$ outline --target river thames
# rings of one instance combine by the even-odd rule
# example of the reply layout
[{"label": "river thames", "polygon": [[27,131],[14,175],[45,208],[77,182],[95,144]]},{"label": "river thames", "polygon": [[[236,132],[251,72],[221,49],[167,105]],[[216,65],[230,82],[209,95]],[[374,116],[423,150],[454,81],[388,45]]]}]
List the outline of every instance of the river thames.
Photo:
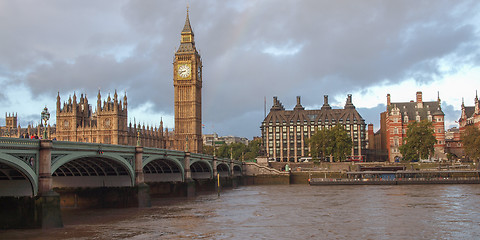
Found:
[{"label": "river thames", "polygon": [[216,193],[201,195],[191,199],[152,199],[152,208],[139,209],[135,208],[124,209],[68,210],[62,211],[65,227],[60,229],[40,230],[14,230],[0,231],[0,239],[479,239],[480,235],[480,184],[467,185],[338,186],[281,185],[265,186],[244,186],[223,191],[219,198]]}]

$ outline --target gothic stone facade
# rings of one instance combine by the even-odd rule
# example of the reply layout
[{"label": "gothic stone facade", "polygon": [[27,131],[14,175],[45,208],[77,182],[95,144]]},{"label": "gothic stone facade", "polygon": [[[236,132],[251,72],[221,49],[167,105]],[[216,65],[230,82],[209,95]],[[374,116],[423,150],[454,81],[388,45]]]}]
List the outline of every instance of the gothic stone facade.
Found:
[{"label": "gothic stone facade", "polygon": [[97,96],[96,112],[92,112],[92,108],[88,101],[87,96],[82,94],[78,102],[76,94],[61,106],[61,102],[60,95],[57,96],[56,113],[56,129],[54,137],[60,141],[69,141],[99,143],[107,144],[130,145],[136,145],[138,137],[141,145],[147,147],[166,148],[170,149],[173,147],[171,138],[168,133],[163,131],[163,123],[161,120],[159,128],[137,124],[127,124],[127,99],[126,94],[121,101],[115,91],[113,99],[109,96],[102,102],[100,91]]},{"label": "gothic stone facade", "polygon": [[412,122],[426,120],[432,122],[435,137],[437,142],[434,146],[435,151],[433,157],[445,159],[445,137],[444,114],[441,108],[440,97],[436,101],[424,102],[422,98],[422,92],[416,92],[416,101],[404,102],[391,102],[390,94],[387,95],[387,111],[383,113],[386,116],[380,120],[385,122],[380,124],[385,127],[386,141],[385,145],[388,151],[388,158],[390,162],[400,160],[402,156],[399,150],[399,148],[403,143],[406,137],[406,133],[408,128],[408,124]]},{"label": "gothic stone facade", "polygon": [[338,124],[343,124],[352,137],[353,145],[351,153],[352,156],[362,156],[366,147],[366,130],[365,121],[357,111],[352,102],[352,96],[348,95],[344,109],[332,109],[328,102],[328,96],[324,96],[324,103],[321,109],[317,110],[305,110],[300,101],[300,97],[297,97],[297,104],[293,110],[286,110],[277,97],[273,97],[273,105],[261,126],[262,136],[265,147],[265,151],[268,158],[278,161],[283,161],[298,162],[300,158],[309,156],[310,149],[306,141],[314,134],[317,129],[326,128],[330,128]]},{"label": "gothic stone facade", "polygon": [[471,125],[476,126],[479,130],[480,128],[480,104],[479,99],[477,94],[474,100],[474,106],[465,106],[464,102],[462,100],[462,105],[461,107],[462,111],[461,116],[459,120],[459,125],[460,133],[464,132],[466,127]]}]

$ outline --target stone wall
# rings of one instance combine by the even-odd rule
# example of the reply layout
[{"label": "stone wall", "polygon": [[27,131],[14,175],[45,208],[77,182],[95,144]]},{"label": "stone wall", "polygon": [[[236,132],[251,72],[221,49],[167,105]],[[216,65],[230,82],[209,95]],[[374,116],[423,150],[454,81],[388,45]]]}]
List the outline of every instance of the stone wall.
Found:
[{"label": "stone wall", "polygon": [[245,175],[249,176],[264,175],[287,175],[290,174],[286,172],[282,172],[276,169],[265,166],[260,165],[256,163],[250,162],[246,162],[245,161],[244,166]]}]

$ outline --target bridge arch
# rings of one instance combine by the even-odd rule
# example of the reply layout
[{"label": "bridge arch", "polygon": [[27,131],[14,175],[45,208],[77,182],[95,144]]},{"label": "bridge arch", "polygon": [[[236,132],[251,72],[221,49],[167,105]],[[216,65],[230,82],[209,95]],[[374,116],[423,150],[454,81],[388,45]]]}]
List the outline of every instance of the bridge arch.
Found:
[{"label": "bridge arch", "polygon": [[234,165],[233,168],[233,175],[236,176],[241,176],[242,174],[242,169],[240,165]]},{"label": "bridge arch", "polygon": [[197,160],[193,160],[190,164],[190,168],[193,180],[194,179],[212,179],[213,177],[213,168],[211,164],[207,161],[203,159],[199,159]]},{"label": "bridge arch", "polygon": [[221,177],[228,177],[230,174],[230,169],[228,165],[228,164],[221,162],[222,163],[218,163],[216,167],[217,171],[217,172],[220,176]]},{"label": "bridge arch", "polygon": [[[20,161],[15,157],[11,155],[3,153],[0,153],[0,196],[35,196],[38,191],[38,177],[36,173],[31,167],[35,168],[37,166],[29,166],[26,162]],[[33,165],[36,161],[33,161],[32,164]],[[25,180],[21,180],[22,177]]]},{"label": "bridge arch", "polygon": [[151,156],[143,161],[142,165],[144,176],[145,182],[175,182],[179,181],[183,182],[185,178],[185,173],[184,168],[181,162],[175,158],[162,156],[162,157],[155,156]]},{"label": "bridge arch", "polygon": [[110,153],[98,154],[90,152],[76,152],[59,158],[53,163],[51,169],[52,175],[53,187],[87,187],[134,186],[135,176],[132,164],[124,158],[115,154]]}]

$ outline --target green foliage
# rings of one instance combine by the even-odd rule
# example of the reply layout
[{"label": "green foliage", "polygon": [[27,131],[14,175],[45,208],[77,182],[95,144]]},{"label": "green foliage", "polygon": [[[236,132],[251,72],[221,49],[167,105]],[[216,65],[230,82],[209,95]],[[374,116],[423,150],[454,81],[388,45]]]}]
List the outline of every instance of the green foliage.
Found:
[{"label": "green foliage", "polygon": [[461,135],[461,139],[464,149],[466,155],[472,160],[479,160],[480,156],[480,131],[477,127],[473,126],[470,126],[466,127],[465,132]]},{"label": "green foliage", "polygon": [[329,129],[324,128],[315,132],[307,142],[310,145],[312,157],[315,158],[319,158],[323,159],[328,156],[333,156],[336,161],[341,161],[345,160],[348,155],[350,155],[353,143],[349,133],[345,130],[344,126],[339,124]]},{"label": "green foliage", "polygon": [[331,151],[329,134],[329,130],[326,129],[326,128],[322,128],[324,129],[318,130],[307,140],[307,142],[310,146],[312,158],[319,158],[323,159],[327,156],[330,155]]},{"label": "green foliage", "polygon": [[446,156],[447,154],[447,159],[449,160],[453,160],[457,158],[458,158],[455,154],[451,153],[447,153]]},{"label": "green foliage", "polygon": [[203,148],[203,152],[204,154],[213,155],[214,151],[214,147],[212,146],[205,146],[204,144]]},{"label": "green foliage", "polygon": [[343,125],[336,125],[336,126],[331,129],[331,130],[333,137],[333,145],[332,154],[334,158],[340,161],[341,161],[345,160],[348,155],[351,155],[351,151],[353,143],[351,138],[349,134],[345,129]]},{"label": "green foliage", "polygon": [[413,122],[409,124],[404,144],[399,148],[404,160],[406,161],[410,161],[429,158],[434,151],[434,145],[436,141],[434,134],[434,130],[431,122],[424,120],[420,122]]},{"label": "green foliage", "polygon": [[[244,159],[245,160],[250,160],[254,159],[258,156],[260,148],[261,143],[261,139],[256,139],[258,140],[251,141],[248,145],[248,146],[242,143],[233,143],[229,145],[225,144],[222,145],[216,149],[216,156],[220,158],[228,158],[233,157],[233,159],[240,160]],[[213,146],[212,148],[212,156],[213,154]]]}]

